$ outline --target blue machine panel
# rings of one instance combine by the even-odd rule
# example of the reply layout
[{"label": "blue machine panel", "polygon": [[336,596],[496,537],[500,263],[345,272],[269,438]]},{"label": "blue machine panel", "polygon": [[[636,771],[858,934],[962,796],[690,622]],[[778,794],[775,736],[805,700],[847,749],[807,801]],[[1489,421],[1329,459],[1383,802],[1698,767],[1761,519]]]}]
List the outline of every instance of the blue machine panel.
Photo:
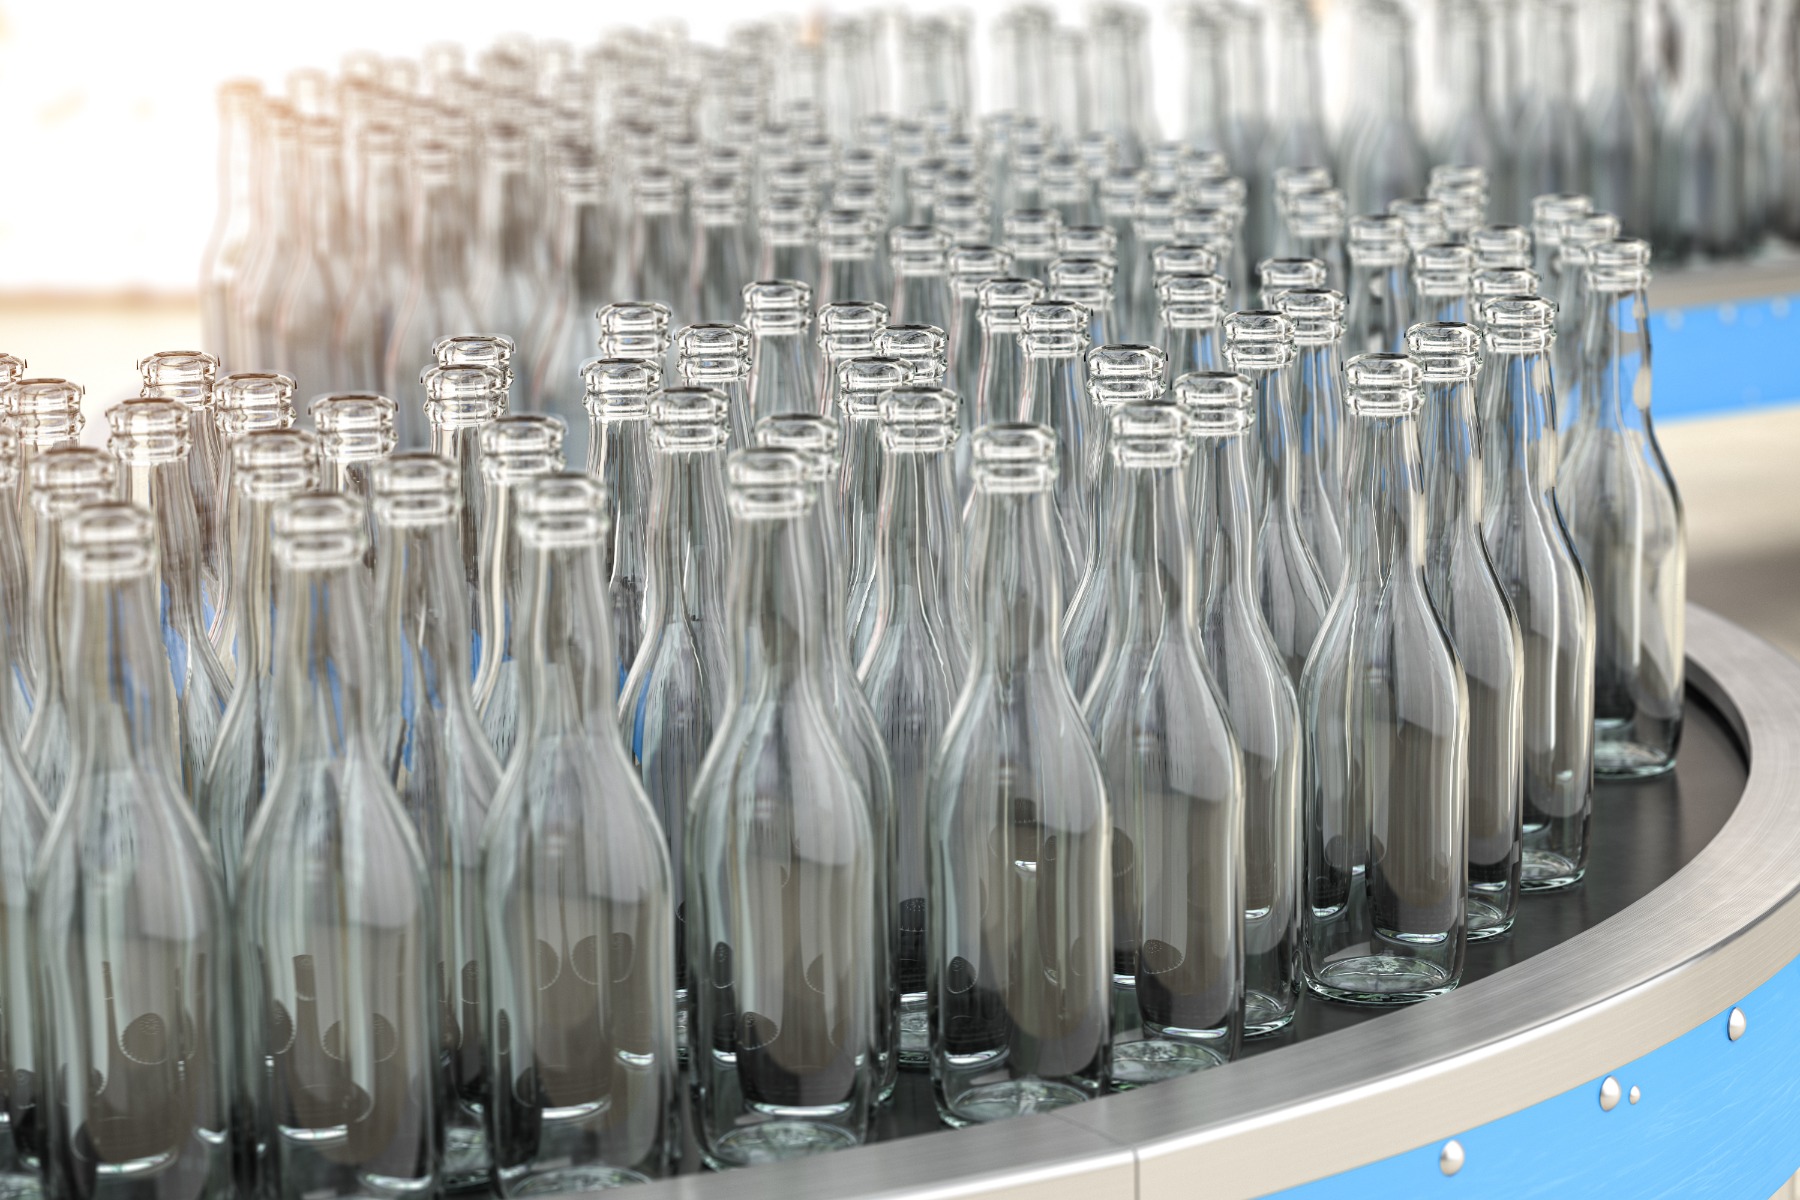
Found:
[{"label": "blue machine panel", "polygon": [[1654,384],[1653,415],[1657,421],[1672,421],[1800,402],[1800,295],[1740,300],[1729,303],[1654,311],[1651,320]]}]

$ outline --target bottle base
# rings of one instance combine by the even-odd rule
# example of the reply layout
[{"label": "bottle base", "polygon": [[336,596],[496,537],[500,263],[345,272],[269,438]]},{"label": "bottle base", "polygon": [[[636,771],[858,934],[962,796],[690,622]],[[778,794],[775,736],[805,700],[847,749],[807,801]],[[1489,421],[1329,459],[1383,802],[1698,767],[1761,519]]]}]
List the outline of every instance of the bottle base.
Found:
[{"label": "bottle base", "polygon": [[1597,739],[1594,748],[1594,767],[1596,778],[1624,780],[1650,778],[1672,771],[1676,764],[1676,756],[1659,748],[1624,741],[1614,742]]},{"label": "bottle base", "polygon": [[909,1007],[903,999],[898,1024],[898,1058],[901,1069],[928,1069],[930,1060],[930,1025],[929,1012],[922,1006],[917,1008]]},{"label": "bottle base", "polygon": [[1261,1038],[1275,1035],[1292,1023],[1296,1013],[1297,995],[1288,993],[1278,996],[1250,989],[1246,994],[1243,1037],[1248,1038]]},{"label": "bottle base", "polygon": [[0,1200],[41,1200],[44,1194],[41,1179],[35,1175],[8,1172],[0,1174]]},{"label": "bottle base", "polygon": [[574,1194],[648,1182],[650,1177],[637,1172],[620,1168],[594,1166],[590,1167],[556,1169],[530,1175],[516,1183],[509,1183],[502,1193],[509,1198]]},{"label": "bottle base", "polygon": [[1514,912],[1495,904],[1490,897],[1479,894],[1471,894],[1466,901],[1467,937],[1472,941],[1487,940],[1505,935],[1513,927],[1515,916]]},{"label": "bottle base", "polygon": [[445,1190],[449,1192],[465,1192],[484,1191],[490,1187],[490,1158],[485,1134],[481,1129],[457,1125],[446,1130],[442,1173]]},{"label": "bottle base", "polygon": [[1364,1006],[1394,1006],[1410,1004],[1444,994],[1454,989],[1460,980],[1443,967],[1419,959],[1380,955],[1364,955],[1328,963],[1316,976],[1309,973],[1307,985],[1313,993],[1325,999]]},{"label": "bottle base", "polygon": [[863,1140],[847,1129],[825,1122],[790,1119],[780,1119],[729,1130],[704,1154],[709,1166],[724,1168],[790,1160],[853,1147]]},{"label": "bottle base", "polygon": [[1082,1102],[1090,1098],[1090,1093],[1073,1085],[1041,1080],[1016,1080],[976,1086],[962,1091],[953,1104],[946,1103],[940,1092],[938,1108],[941,1118],[952,1127],[964,1127],[1054,1110]]},{"label": "bottle base", "polygon": [[1571,860],[1568,856],[1542,849],[1526,849],[1523,853],[1521,880],[1521,889],[1528,892],[1552,891],[1570,887],[1579,882],[1585,873],[1585,867]]},{"label": "bottle base", "polygon": [[1221,1047],[1157,1038],[1115,1046],[1109,1082],[1115,1090],[1127,1090],[1191,1074],[1224,1064],[1228,1059]]}]

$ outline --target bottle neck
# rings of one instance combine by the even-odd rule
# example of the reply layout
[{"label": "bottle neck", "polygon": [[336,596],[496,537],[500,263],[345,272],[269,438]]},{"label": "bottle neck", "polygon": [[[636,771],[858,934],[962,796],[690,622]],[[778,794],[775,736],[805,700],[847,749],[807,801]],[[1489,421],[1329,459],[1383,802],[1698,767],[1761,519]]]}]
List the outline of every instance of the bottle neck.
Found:
[{"label": "bottle neck", "polygon": [[519,546],[524,630],[522,652],[518,659],[521,690],[520,747],[532,740],[599,731],[615,720],[614,709],[619,684],[604,569],[604,542],[586,541],[569,544],[535,544],[528,541]]},{"label": "bottle neck", "polygon": [[1491,353],[1484,368],[1493,399],[1482,408],[1495,416],[1483,436],[1493,438],[1497,452],[1483,452],[1488,466],[1500,476],[1487,482],[1490,487],[1513,488],[1520,486],[1547,499],[1554,484],[1557,437],[1552,411],[1551,355],[1547,349]]},{"label": "bottle neck", "polygon": [[[79,765],[73,777],[135,765],[173,781],[179,778],[174,698],[167,659],[158,630],[154,575],[146,573],[99,581],[64,572],[74,611],[68,642],[73,651],[64,687],[75,733],[74,758]],[[84,789],[70,788],[70,797],[79,803]]]},{"label": "bottle neck", "polygon": [[1602,50],[1594,58],[1590,94],[1600,97],[1635,94],[1639,70],[1640,43],[1636,4],[1630,0],[1604,0],[1594,8],[1596,24],[1594,45]]},{"label": "bottle neck", "polygon": [[[469,609],[462,568],[459,528],[452,512],[430,521],[382,522],[379,527],[379,612],[385,624],[379,635],[396,639],[392,647],[374,647],[385,654],[390,677],[384,685],[389,705],[442,710],[470,702],[470,664]],[[411,688],[402,684],[411,675]]]},{"label": "bottle neck", "polygon": [[797,323],[792,328],[782,327],[771,329],[752,327],[752,353],[751,392],[754,417],[758,419],[773,413],[818,411],[804,323]]},{"label": "bottle neck", "polygon": [[364,165],[363,188],[363,223],[362,252],[366,275],[403,262],[405,253],[405,187],[399,159],[394,155],[382,154],[368,159]]},{"label": "bottle neck", "polygon": [[1122,645],[1159,642],[1172,627],[1180,638],[1195,627],[1192,550],[1185,473],[1179,462],[1161,466],[1119,466],[1112,483],[1119,498],[1112,534],[1114,543],[1109,551],[1117,556],[1119,564],[1112,574],[1112,605]]},{"label": "bottle neck", "polygon": [[1200,544],[1198,562],[1205,572],[1197,582],[1200,590],[1199,609],[1205,614],[1227,602],[1240,603],[1246,611],[1255,611],[1253,512],[1249,455],[1253,449],[1249,431],[1239,433],[1208,435],[1197,438],[1190,464],[1194,525]]},{"label": "bottle neck", "polygon": [[652,627],[696,618],[723,619],[722,573],[727,547],[727,520],[724,488],[723,445],[713,449],[654,449],[651,458],[652,491],[647,527],[649,569],[647,594],[648,622]]},{"label": "bottle neck", "polygon": [[185,631],[191,639],[204,634],[200,611],[200,584],[201,534],[188,456],[151,463],[122,459],[122,498],[143,507],[154,515],[157,524],[165,622]]},{"label": "bottle neck", "polygon": [[1291,512],[1295,506],[1297,474],[1292,452],[1295,438],[1295,428],[1289,400],[1289,374],[1294,366],[1290,365],[1272,368],[1238,368],[1253,384],[1255,400],[1256,426],[1263,465],[1263,496],[1259,499],[1262,512]]},{"label": "bottle neck", "polygon": [[728,590],[733,643],[738,655],[736,683],[740,705],[772,697],[797,686],[811,686],[818,697],[824,697],[824,648],[829,637],[824,577],[818,552],[820,538],[816,522],[809,516],[741,519],[734,523]]},{"label": "bottle neck", "polygon": [[960,668],[964,655],[956,623],[958,614],[957,569],[960,564],[960,523],[955,519],[949,449],[887,449],[881,474],[875,575],[876,603],[888,628],[910,619],[922,624],[936,645]]},{"label": "bottle neck", "polygon": [[1423,459],[1423,487],[1432,545],[1448,545],[1480,529],[1484,473],[1475,424],[1475,390],[1473,380],[1428,380],[1425,385],[1424,406],[1419,420]]},{"label": "bottle neck", "polygon": [[1063,611],[1060,562],[1052,529],[1053,493],[1048,491],[984,493],[985,518],[981,525],[982,541],[975,556],[974,609],[976,669],[996,672],[1004,685],[1013,675],[1037,671],[1061,678],[1065,675],[1061,626]]},{"label": "bottle neck", "polygon": [[240,493],[232,559],[231,594],[238,642],[236,687],[265,686],[273,670],[275,587],[271,526],[274,502]]},{"label": "bottle neck", "polygon": [[277,656],[276,684],[281,756],[296,762],[337,760],[356,750],[368,751],[369,634],[366,624],[364,579],[360,555],[353,562],[318,566],[278,567],[279,608],[276,616]]},{"label": "bottle neck", "polygon": [[1362,416],[1353,417],[1358,426],[1353,448],[1357,459],[1350,502],[1346,586],[1382,586],[1398,571],[1413,570],[1423,579],[1425,532],[1421,458],[1416,421],[1412,416]]},{"label": "bottle neck", "polygon": [[1575,427],[1597,427],[1618,431],[1643,431],[1649,428],[1651,395],[1651,352],[1648,327],[1648,301],[1644,290],[1610,291],[1589,287],[1579,350],[1580,402],[1573,416]]}]

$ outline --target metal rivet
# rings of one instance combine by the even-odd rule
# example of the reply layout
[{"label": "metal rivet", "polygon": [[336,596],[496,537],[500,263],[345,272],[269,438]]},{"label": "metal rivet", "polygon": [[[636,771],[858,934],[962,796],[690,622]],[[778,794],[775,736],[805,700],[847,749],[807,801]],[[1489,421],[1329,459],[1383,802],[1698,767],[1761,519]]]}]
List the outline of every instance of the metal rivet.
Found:
[{"label": "metal rivet", "polygon": [[1612,1111],[1622,1098],[1622,1091],[1621,1086],[1615,1077],[1609,1076],[1602,1083],[1600,1091],[1600,1105],[1603,1111]]},{"label": "metal rivet", "polygon": [[1747,1027],[1747,1018],[1741,1008],[1735,1007],[1731,1011],[1728,1018],[1728,1036],[1731,1041],[1739,1040],[1745,1032]]},{"label": "metal rivet", "polygon": [[1628,1096],[1628,1100],[1631,1105],[1637,1105],[1641,1097],[1641,1091],[1639,1087],[1635,1085],[1631,1087]]},{"label": "metal rivet", "polygon": [[1465,1152],[1459,1141],[1453,1140],[1447,1142],[1441,1150],[1439,1162],[1441,1172],[1446,1176],[1453,1176],[1461,1170],[1465,1161]]}]

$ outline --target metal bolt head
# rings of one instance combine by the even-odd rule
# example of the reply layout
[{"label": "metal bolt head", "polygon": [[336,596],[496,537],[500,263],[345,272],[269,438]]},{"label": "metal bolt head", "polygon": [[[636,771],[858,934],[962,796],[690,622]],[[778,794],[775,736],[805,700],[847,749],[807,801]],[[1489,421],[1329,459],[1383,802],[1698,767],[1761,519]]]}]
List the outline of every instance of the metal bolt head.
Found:
[{"label": "metal bolt head", "polygon": [[1729,1014],[1727,1030],[1729,1039],[1735,1042],[1743,1036],[1747,1027],[1747,1018],[1741,1008],[1734,1007]]},{"label": "metal bolt head", "polygon": [[1453,1176],[1461,1170],[1465,1161],[1465,1152],[1459,1141],[1455,1140],[1447,1141],[1441,1150],[1439,1162],[1441,1172],[1446,1176]]},{"label": "metal bolt head", "polygon": [[1599,1102],[1602,1109],[1609,1112],[1614,1109],[1622,1098],[1622,1087],[1614,1076],[1607,1076],[1601,1085]]},{"label": "metal bolt head", "polygon": [[1628,1102],[1632,1105],[1638,1104],[1641,1097],[1641,1089],[1635,1085],[1631,1087],[1628,1096]]}]

